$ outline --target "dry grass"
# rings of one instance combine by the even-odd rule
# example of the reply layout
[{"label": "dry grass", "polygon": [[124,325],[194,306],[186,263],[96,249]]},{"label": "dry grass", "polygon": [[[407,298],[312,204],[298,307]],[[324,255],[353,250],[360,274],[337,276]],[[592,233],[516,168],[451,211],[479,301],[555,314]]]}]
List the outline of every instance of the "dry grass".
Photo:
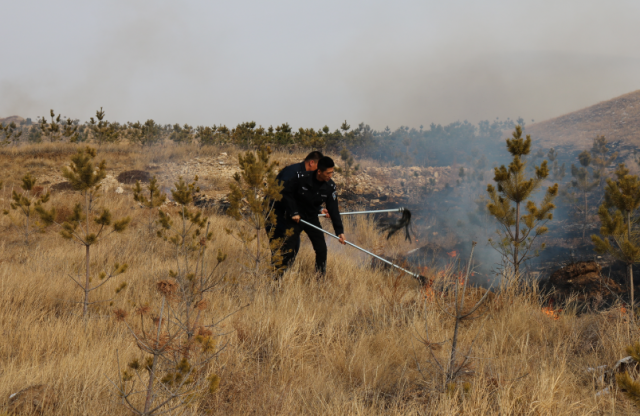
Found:
[{"label": "dry grass", "polygon": [[[394,285],[396,274],[370,268],[368,258],[351,248],[329,243],[328,280],[319,283],[312,278],[313,253],[306,237],[298,260],[279,286],[266,279],[250,280],[242,271],[241,245],[221,230],[235,225],[229,217],[213,215],[210,222],[217,232],[213,249],[221,248],[229,257],[219,272],[227,278],[212,300],[205,321],[210,322],[237,311],[223,322],[221,344],[228,343],[210,370],[221,376],[220,388],[189,412],[219,414],[506,414],[560,415],[632,413],[636,411],[612,385],[610,394],[595,395],[604,388],[586,368],[605,364],[610,365],[624,355],[624,347],[638,336],[618,312],[577,316],[564,312],[556,321],[543,313],[536,293],[506,288],[491,300],[490,313],[465,324],[460,341],[464,350],[477,338],[467,374],[461,381],[469,383],[468,388],[443,389],[442,378],[430,360],[430,352],[418,342],[428,324],[430,342],[449,340],[453,324],[424,293],[415,281],[405,276]],[[132,223],[128,231],[96,246],[91,263],[94,271],[118,261],[130,264],[128,272],[96,292],[93,299],[109,299],[121,279],[130,284],[113,302],[95,306],[87,323],[81,319],[80,293],[66,274],[75,273],[84,260],[81,248],[61,239],[53,229],[36,237],[33,245],[26,248],[4,218],[0,220],[0,319],[3,335],[0,339],[0,400],[6,407],[9,395],[34,384],[46,384],[57,403],[54,415],[100,415],[127,414],[106,377],[117,377],[116,351],[122,363],[139,353],[134,342],[112,313],[115,308],[131,310],[137,305],[159,303],[152,283],[166,277],[172,262],[168,247],[145,230],[147,213],[132,202],[131,196],[107,193],[102,201],[116,216],[131,215]],[[347,237],[354,243],[383,251],[386,256],[407,251],[410,245],[398,238],[387,243],[368,219],[360,217],[347,220]],[[52,148],[46,155],[25,148],[10,160],[6,151],[0,161],[12,166],[11,176],[18,178],[27,159],[43,159],[43,168],[60,167],[65,158],[50,155],[68,155],[73,149]],[[188,158],[190,150],[159,149],[146,156],[126,154],[116,146],[99,150],[112,164],[145,163],[156,158]],[[74,194],[56,194],[52,204],[68,206],[73,202]],[[433,354],[444,359],[451,344],[432,345]]]}]

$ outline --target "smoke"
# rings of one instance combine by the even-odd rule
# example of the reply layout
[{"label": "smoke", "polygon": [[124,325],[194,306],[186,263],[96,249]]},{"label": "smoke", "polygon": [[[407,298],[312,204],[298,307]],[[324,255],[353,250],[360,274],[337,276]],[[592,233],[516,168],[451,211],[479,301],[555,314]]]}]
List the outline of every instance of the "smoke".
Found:
[{"label": "smoke", "polygon": [[363,120],[375,128],[436,123],[524,116],[525,120],[553,117],[640,88],[640,53],[634,45],[640,31],[634,20],[640,10],[636,2],[621,0],[603,3],[592,0],[509,2],[498,0],[438,3],[409,1],[386,3],[330,0],[319,5],[284,1],[195,2],[143,1],[94,4],[65,0],[52,4],[43,1],[11,3],[2,9],[9,18],[0,29],[3,38],[12,40],[3,45],[3,70],[0,76],[0,115],[38,116],[52,108],[70,117],[86,120],[102,105],[109,120],[132,121],[152,118],[161,123],[218,124],[234,125],[251,119],[265,126],[288,122],[295,127],[320,127],[327,124],[334,130],[345,118],[353,125]]}]

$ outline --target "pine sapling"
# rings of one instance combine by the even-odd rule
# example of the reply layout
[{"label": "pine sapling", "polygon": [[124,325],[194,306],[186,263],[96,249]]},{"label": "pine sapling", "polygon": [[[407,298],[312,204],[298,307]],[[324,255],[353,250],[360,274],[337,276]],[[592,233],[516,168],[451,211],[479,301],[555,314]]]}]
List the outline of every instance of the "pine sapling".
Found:
[{"label": "pine sapling", "polygon": [[610,254],[615,258],[626,263],[630,289],[631,317],[635,320],[635,311],[633,264],[640,262],[640,234],[637,229],[637,211],[640,206],[640,181],[637,175],[631,175],[624,164],[620,164],[615,173],[617,180],[607,179],[607,185],[605,189],[605,200],[598,210],[601,223],[600,233],[602,237],[595,235],[590,236],[597,252]]},{"label": "pine sapling", "polygon": [[105,120],[105,113],[102,108],[96,111],[96,120],[92,117],[90,118],[89,125],[94,138],[99,145],[102,145],[106,143],[113,143],[118,141],[120,137],[119,131],[114,124]]},{"label": "pine sapling", "polygon": [[[195,333],[190,335],[189,330],[173,317],[181,316],[182,303],[179,285],[172,279],[157,281],[156,288],[161,298],[159,311],[154,312],[147,304],[139,307],[134,311],[140,325],[135,322],[127,322],[128,313],[120,309],[115,311],[116,319],[125,322],[140,351],[140,357],[129,361],[125,370],[120,371],[117,382],[112,381],[124,403],[125,407],[137,415],[146,416],[162,414],[171,414],[194,405],[207,396],[215,393],[219,385],[220,377],[210,370],[210,364],[221,350],[211,328],[215,326],[198,325]],[[195,305],[195,310],[200,312],[208,306],[205,301]]]},{"label": "pine sapling", "polygon": [[[24,242],[28,247],[30,236],[35,233],[41,232],[47,223],[42,223],[37,221],[38,218],[37,213],[43,210],[42,204],[47,203],[51,197],[49,193],[38,195],[35,189],[36,179],[28,172],[22,179],[21,187],[23,191],[20,193],[14,190],[11,197],[12,201],[10,205],[11,209],[16,211],[22,214],[23,219],[21,220],[11,217],[13,224],[20,229],[24,237]],[[4,214],[9,216],[9,211],[4,210]]]},{"label": "pine sapling", "polygon": [[[623,392],[626,397],[634,403],[640,409],[640,381],[634,380],[628,372],[616,374],[615,377],[617,384]],[[636,364],[640,363],[640,343],[636,342],[635,344],[626,347],[626,351],[632,358]]]},{"label": "pine sapling", "polygon": [[590,153],[584,150],[578,157],[581,166],[577,167],[572,164],[571,167],[571,173],[574,178],[571,183],[572,187],[577,189],[580,194],[581,202],[576,204],[576,210],[582,222],[582,238],[584,243],[586,230],[589,224],[589,216],[590,212],[589,201],[589,196],[592,190],[598,186],[600,181],[594,178],[593,172],[588,169],[592,160]]},{"label": "pine sapling", "polygon": [[346,187],[349,188],[350,186],[350,182],[352,175],[360,169],[360,165],[355,163],[355,161],[353,157],[346,147],[343,147],[340,155],[341,159],[344,163],[343,167],[336,167],[336,171],[344,176],[346,180]]},{"label": "pine sapling", "polygon": [[[227,257],[219,249],[213,263],[207,260],[207,253],[214,236],[209,227],[209,221],[193,204],[193,196],[198,190],[196,180],[188,185],[181,177],[171,192],[174,200],[180,207],[177,214],[159,211],[159,223],[161,227],[157,235],[170,245],[175,255],[174,267],[167,271],[167,278],[158,282],[156,288],[161,297],[159,313],[150,314],[151,308],[145,305],[135,310],[140,320],[140,326],[127,325],[142,354],[142,358],[131,360],[116,386],[127,407],[140,415],[150,415],[171,412],[177,409],[190,406],[205,395],[214,393],[219,383],[219,377],[208,370],[209,364],[220,352],[212,330],[220,323],[205,324],[203,314],[211,305],[207,297],[225,277],[216,270]],[[124,321],[127,316],[126,311],[116,310],[116,317]],[[135,388],[138,383],[143,388]]]},{"label": "pine sapling", "polygon": [[[70,276],[73,280],[83,291],[83,317],[87,317],[89,304],[90,305],[98,302],[90,302],[89,294],[104,285],[108,281],[125,272],[127,268],[126,264],[116,264],[109,273],[103,272],[98,275],[102,283],[92,285],[90,261],[91,247],[103,240],[113,233],[122,233],[127,227],[130,221],[129,217],[114,220],[108,208],[102,208],[98,211],[96,200],[99,195],[100,182],[106,175],[106,165],[103,159],[96,167],[93,162],[97,152],[92,147],[85,147],[72,156],[70,165],[64,168],[62,174],[82,197],[82,202],[78,202],[74,207],[72,215],[62,225],[60,234],[64,239],[71,240],[85,248],[85,271],[84,282]],[[53,222],[54,212],[40,209],[39,213],[44,222]],[[121,291],[127,284],[123,282],[115,292]]]},{"label": "pine sapling", "polygon": [[59,113],[56,117],[53,109],[50,110],[51,123],[47,123],[46,117],[42,117],[40,123],[40,127],[43,136],[48,137],[50,142],[54,142],[60,139],[60,124],[61,116]]},{"label": "pine sapling", "polygon": [[591,151],[592,159],[592,164],[594,167],[594,177],[599,179],[599,185],[601,186],[605,185],[608,177],[607,169],[615,160],[618,156],[618,152],[610,153],[607,147],[608,142],[604,136],[600,135],[595,138],[594,139]]},{"label": "pine sapling", "polygon": [[[252,265],[252,273],[257,276],[268,255],[266,248],[277,249],[277,247],[269,247],[265,244],[275,231],[276,217],[274,211],[274,203],[282,198],[281,191],[283,187],[276,178],[276,169],[278,162],[270,161],[271,150],[266,146],[256,152],[248,151],[243,155],[239,155],[240,172],[235,174],[234,181],[230,185],[231,191],[228,197],[231,206],[226,213],[240,223],[239,229],[235,232],[229,229],[226,230],[228,234],[233,236],[242,243],[246,255]],[[266,231],[268,227],[270,231]]]},{"label": "pine sapling", "polygon": [[[553,201],[558,191],[558,185],[554,184],[548,188],[539,207],[532,201],[527,199],[537,191],[549,174],[546,160],[542,162],[540,166],[535,167],[535,176],[527,178],[525,172],[527,163],[522,159],[531,152],[531,139],[529,135],[523,138],[521,126],[517,125],[512,138],[506,140],[507,147],[514,159],[508,167],[503,166],[494,168],[497,188],[488,184],[487,191],[491,200],[487,205],[488,212],[496,218],[502,229],[497,231],[500,238],[499,242],[489,238],[490,243],[512,265],[517,279],[520,264],[528,259],[537,255],[538,251],[534,251],[536,239],[548,231],[545,224],[552,219],[552,211],[555,207]],[[526,204],[527,213],[523,215],[522,210],[522,204]],[[545,245],[541,243],[540,249],[544,249]]]},{"label": "pine sapling", "polygon": [[148,229],[151,234],[154,228],[155,218],[154,209],[162,205],[166,199],[166,194],[161,192],[157,184],[157,179],[154,175],[147,186],[148,198],[145,194],[139,181],[137,180],[133,190],[134,200],[140,204],[141,206],[149,211],[148,222]]}]

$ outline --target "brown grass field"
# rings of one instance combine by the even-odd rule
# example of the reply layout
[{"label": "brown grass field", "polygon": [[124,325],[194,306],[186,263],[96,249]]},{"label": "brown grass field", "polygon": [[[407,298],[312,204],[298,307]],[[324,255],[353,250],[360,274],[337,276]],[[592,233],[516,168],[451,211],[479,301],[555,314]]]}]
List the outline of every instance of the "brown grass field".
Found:
[{"label": "brown grass field", "polygon": [[[534,289],[505,283],[478,318],[464,323],[459,341],[464,352],[473,345],[466,371],[455,386],[443,387],[443,378],[432,360],[432,354],[444,360],[450,348],[453,322],[413,279],[385,270],[371,269],[369,260],[352,248],[330,243],[327,280],[318,283],[313,277],[313,252],[305,235],[298,260],[279,285],[264,277],[249,277],[241,244],[222,230],[237,226],[233,219],[210,211],[210,220],[215,236],[209,261],[213,262],[219,248],[229,256],[217,272],[224,280],[210,297],[205,322],[214,322],[228,315],[219,328],[218,346],[226,345],[207,370],[221,377],[217,392],[203,396],[183,413],[188,414],[457,415],[568,415],[635,414],[638,410],[609,382],[600,380],[586,368],[610,365],[626,355],[624,348],[638,338],[638,331],[618,309],[576,316],[568,307],[554,319],[542,311],[542,301]],[[108,378],[115,379],[127,360],[141,354],[125,326],[114,319],[113,309],[131,310],[146,303],[157,310],[160,299],[153,283],[166,278],[173,262],[167,245],[146,230],[147,213],[135,203],[129,190],[122,194],[106,192],[99,203],[110,208],[116,217],[128,215],[133,219],[127,231],[113,236],[94,247],[91,266],[95,272],[115,262],[127,262],[130,270],[94,293],[94,300],[112,299],[115,287],[123,280],[129,285],[111,302],[94,305],[87,320],[82,319],[81,294],[68,275],[77,273],[84,260],[82,248],[60,237],[54,225],[35,237],[27,248],[7,216],[0,217],[0,366],[0,400],[5,411],[9,410],[9,395],[30,386],[44,384],[55,406],[44,413],[54,415],[129,415]],[[8,208],[8,194],[28,170],[37,175],[60,170],[74,150],[72,145],[44,145],[0,150],[0,168],[6,186],[0,193],[3,210]],[[168,160],[185,160],[207,152],[215,155],[224,149],[200,150],[194,147],[161,147],[152,151],[124,146],[98,148],[98,159],[105,158],[110,169],[144,169],[147,163]],[[390,256],[417,247],[398,236],[387,242],[368,218],[347,220],[347,239]],[[51,205],[69,208],[78,196],[74,193],[54,193]],[[272,157],[285,160],[301,156],[276,153]],[[425,347],[419,339],[445,343]]]}]

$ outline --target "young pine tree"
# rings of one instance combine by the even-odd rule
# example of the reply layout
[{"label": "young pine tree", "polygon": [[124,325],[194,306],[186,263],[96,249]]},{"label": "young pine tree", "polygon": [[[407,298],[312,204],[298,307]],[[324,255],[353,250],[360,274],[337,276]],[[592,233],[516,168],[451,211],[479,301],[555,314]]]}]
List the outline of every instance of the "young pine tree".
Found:
[{"label": "young pine tree", "polygon": [[[181,177],[171,192],[174,200],[180,207],[176,215],[159,210],[159,223],[161,227],[157,235],[170,245],[175,256],[173,268],[167,270],[167,278],[158,282],[156,286],[162,298],[159,313],[150,314],[150,306],[139,307],[136,312],[140,319],[140,328],[129,328],[142,354],[141,358],[129,362],[128,367],[121,375],[119,391],[127,406],[137,414],[146,415],[165,413],[171,409],[183,408],[192,404],[207,390],[213,393],[219,380],[215,374],[207,375],[207,365],[218,353],[212,330],[217,324],[205,325],[203,315],[210,305],[207,295],[214,290],[222,279],[216,270],[227,257],[219,249],[213,266],[206,258],[214,235],[209,229],[209,220],[193,207],[193,196],[198,190],[196,180],[188,185]],[[118,318],[125,319],[127,314],[123,311],[115,311]],[[142,389],[135,389],[136,380],[143,385]],[[136,400],[140,394],[144,395],[144,401]],[[144,327],[148,320],[150,331]]]},{"label": "young pine tree", "polygon": [[96,120],[92,116],[89,122],[90,129],[94,138],[98,145],[102,145],[106,143],[113,143],[119,141],[119,131],[114,125],[105,120],[105,113],[102,108],[96,111]]},{"label": "young pine tree", "polygon": [[[592,235],[592,240],[598,253],[608,253],[617,259],[626,263],[629,282],[632,311],[635,311],[633,264],[640,262],[640,235],[635,225],[637,218],[637,211],[640,206],[640,181],[637,175],[630,175],[628,170],[624,164],[620,164],[615,173],[617,180],[607,179],[607,185],[605,189],[605,199],[598,212],[601,222],[600,236]],[[632,317],[635,317],[635,313],[631,313]]]},{"label": "young pine tree", "polygon": [[[62,174],[72,186],[74,190],[80,193],[82,200],[74,206],[73,213],[63,225],[60,234],[64,239],[71,240],[85,248],[85,270],[84,283],[72,277],[73,281],[83,290],[83,317],[87,317],[89,305],[97,302],[90,302],[89,294],[116,276],[126,271],[127,264],[115,264],[108,273],[102,272],[98,275],[101,282],[92,286],[91,261],[91,247],[103,240],[113,233],[121,233],[126,229],[130,221],[129,217],[113,220],[111,213],[107,208],[97,209],[96,204],[100,183],[106,175],[106,165],[103,159],[97,166],[93,163],[97,153],[92,147],[85,147],[72,156],[70,165],[64,168]],[[42,220],[48,223],[53,222],[54,212],[40,209],[39,212]],[[123,283],[116,289],[117,293],[127,285]]]},{"label": "young pine tree", "polygon": [[[539,207],[532,200],[528,200],[538,189],[549,174],[546,160],[535,168],[535,177],[525,177],[526,162],[522,159],[531,152],[531,139],[529,135],[523,138],[521,126],[517,125],[511,139],[506,139],[507,148],[513,157],[512,161],[509,166],[496,167],[494,180],[498,186],[488,185],[487,190],[491,201],[486,205],[488,210],[496,219],[503,229],[497,231],[500,236],[500,242],[489,241],[493,247],[498,250],[513,267],[516,279],[518,276],[520,264],[528,259],[537,255],[537,251],[531,252],[535,245],[536,238],[548,231],[545,225],[552,217],[552,211],[555,207],[553,201],[558,191],[557,183],[548,188]],[[527,214],[522,213],[525,206]],[[543,243],[540,248],[545,248]]]},{"label": "young pine tree", "polygon": [[166,195],[162,192],[160,190],[157,184],[157,179],[154,175],[147,186],[148,198],[146,195],[139,181],[137,180],[133,190],[134,200],[140,204],[141,206],[149,211],[148,224],[148,229],[151,234],[153,232],[154,224],[154,209],[162,205],[166,199]]},{"label": "young pine tree", "polygon": [[[246,254],[251,263],[254,276],[258,276],[262,264],[266,263],[265,258],[268,252],[265,248],[270,236],[265,231],[268,225],[272,225],[271,232],[275,231],[276,218],[273,208],[275,201],[279,201],[282,197],[281,192],[283,187],[276,178],[276,169],[278,162],[270,161],[271,150],[266,146],[256,152],[248,151],[243,155],[239,154],[240,173],[235,173],[234,180],[230,185],[231,191],[228,196],[230,207],[227,213],[238,222],[241,223],[238,231],[226,230],[231,235],[242,242]],[[276,246],[270,249],[277,250]]]},{"label": "young pine tree", "polygon": [[[219,349],[212,329],[215,325],[207,326],[199,323],[194,334],[178,320],[183,316],[184,304],[180,287],[173,278],[157,282],[156,288],[161,297],[160,311],[153,311],[150,306],[144,305],[137,308],[135,314],[139,319],[139,326],[132,322],[126,322],[128,313],[121,309],[114,311],[117,319],[125,322],[140,352],[140,356],[129,361],[126,369],[120,372],[118,383],[113,383],[116,387],[125,407],[136,415],[147,416],[163,414],[184,414],[179,411],[197,404],[198,401],[215,392],[219,384],[219,376],[209,370],[209,364],[218,355]],[[200,301],[193,309],[198,315],[209,306],[206,301]]]},{"label": "young pine tree", "polygon": [[[20,229],[24,237],[24,241],[25,245],[29,245],[29,239],[32,234],[42,231],[47,222],[43,224],[36,221],[38,212],[43,210],[42,204],[49,202],[50,194],[48,193],[41,195],[36,195],[35,189],[36,179],[28,172],[22,179],[21,187],[23,191],[20,193],[14,190],[11,197],[12,201],[10,205],[12,209],[22,214],[23,219],[21,220],[12,217],[11,219],[14,225]],[[9,211],[4,211],[4,215],[9,215]]]},{"label": "young pine tree", "polygon": [[576,167],[573,163],[571,166],[571,174],[573,178],[570,185],[577,190],[579,194],[575,201],[580,200],[576,205],[576,211],[582,223],[582,239],[584,243],[586,230],[589,224],[590,207],[588,202],[591,191],[599,185],[599,180],[594,178],[593,172],[588,169],[592,160],[590,153],[587,151],[583,151],[578,157],[581,167]]},{"label": "young pine tree", "polygon": [[343,167],[337,167],[335,170],[344,176],[346,180],[346,187],[349,188],[350,186],[351,177],[360,169],[360,164],[355,164],[355,160],[347,148],[343,146],[340,156],[342,161],[344,162]]},{"label": "young pine tree", "polygon": [[614,162],[618,155],[617,152],[610,154],[607,145],[608,143],[605,137],[601,135],[596,137],[593,142],[592,148],[591,150],[592,162],[591,162],[594,167],[594,177],[599,179],[599,185],[603,186],[606,182],[608,176],[607,169],[610,164]]},{"label": "young pine tree", "polygon": [[559,165],[558,161],[557,159],[558,155],[557,151],[553,148],[551,148],[548,153],[548,158],[552,163],[552,167],[551,169],[553,180],[560,181],[564,178],[565,174],[565,164]]},{"label": "young pine tree", "polygon": [[[633,379],[629,373],[625,371],[624,373],[620,373],[615,376],[617,384],[627,398],[633,402],[640,409],[640,381]],[[635,344],[627,346],[626,351],[632,358],[636,364],[640,363],[640,343],[636,342]]]},{"label": "young pine tree", "polygon": [[61,116],[59,113],[56,118],[53,108],[50,111],[51,123],[48,123],[45,117],[42,117],[40,123],[40,127],[43,136],[48,137],[50,142],[54,142],[60,139],[60,124]]}]

